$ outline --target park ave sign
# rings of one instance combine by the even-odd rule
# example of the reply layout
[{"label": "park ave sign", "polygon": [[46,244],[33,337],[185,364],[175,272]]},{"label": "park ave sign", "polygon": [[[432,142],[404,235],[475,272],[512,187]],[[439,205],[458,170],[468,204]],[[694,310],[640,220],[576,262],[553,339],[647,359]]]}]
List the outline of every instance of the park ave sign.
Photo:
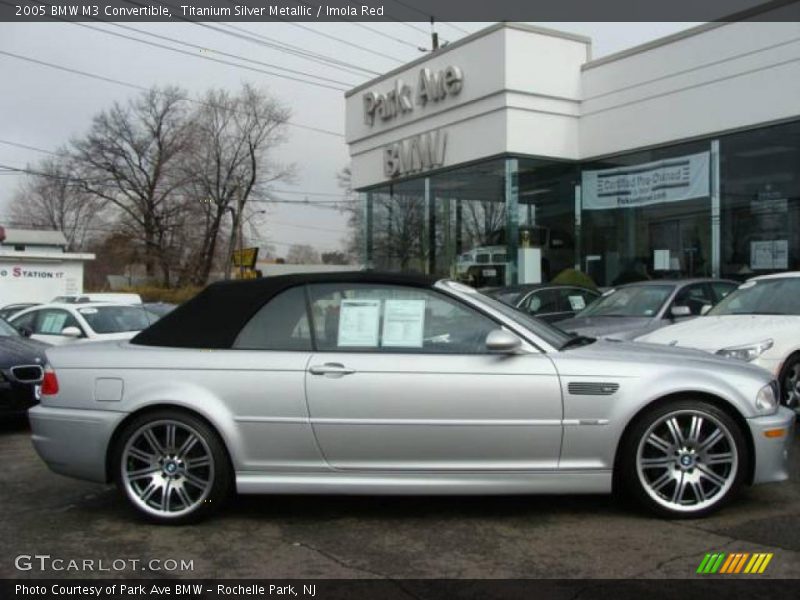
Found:
[{"label": "park ave sign", "polygon": [[401,79],[396,80],[393,88],[383,93],[368,92],[363,95],[364,123],[371,126],[375,123],[376,116],[383,121],[390,121],[399,115],[412,112],[415,105],[424,106],[431,102],[438,102],[448,97],[457,95],[463,87],[463,73],[459,67],[449,66],[444,69],[436,71],[426,68],[420,70],[418,78],[416,91]]}]

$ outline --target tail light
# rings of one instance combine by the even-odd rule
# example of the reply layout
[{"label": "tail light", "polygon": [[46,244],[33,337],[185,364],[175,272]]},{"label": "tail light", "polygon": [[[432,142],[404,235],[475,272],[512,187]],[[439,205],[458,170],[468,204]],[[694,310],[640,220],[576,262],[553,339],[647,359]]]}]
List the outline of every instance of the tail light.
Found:
[{"label": "tail light", "polygon": [[41,395],[54,395],[58,393],[59,387],[57,377],[55,372],[51,366],[47,365],[44,369],[44,375],[42,380],[41,391]]}]

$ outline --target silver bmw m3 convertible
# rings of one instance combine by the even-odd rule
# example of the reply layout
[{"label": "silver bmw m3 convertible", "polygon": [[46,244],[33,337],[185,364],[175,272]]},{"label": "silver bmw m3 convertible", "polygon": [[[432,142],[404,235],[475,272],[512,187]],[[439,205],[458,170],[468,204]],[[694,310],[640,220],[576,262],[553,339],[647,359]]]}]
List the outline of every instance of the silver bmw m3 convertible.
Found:
[{"label": "silver bmw m3 convertible", "polygon": [[762,369],[697,351],[574,336],[542,323],[458,283],[415,276],[360,272],[288,276],[213,285],[129,341],[80,344],[49,349],[41,404],[30,411],[34,447],[54,472],[98,482],[115,481],[136,509],[154,520],[173,523],[196,519],[217,508],[230,493],[444,494],[601,493],[619,489],[661,516],[698,517],[719,508],[743,486],[787,479],[787,455],[794,424],[794,412],[779,406],[775,381]]}]

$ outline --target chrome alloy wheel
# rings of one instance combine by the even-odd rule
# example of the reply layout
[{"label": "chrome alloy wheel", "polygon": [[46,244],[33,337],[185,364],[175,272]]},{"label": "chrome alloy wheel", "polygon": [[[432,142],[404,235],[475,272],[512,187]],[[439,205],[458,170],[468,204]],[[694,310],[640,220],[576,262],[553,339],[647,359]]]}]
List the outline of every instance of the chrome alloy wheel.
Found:
[{"label": "chrome alloy wheel", "polygon": [[783,388],[782,393],[783,394],[782,403],[787,406],[796,410],[800,409],[800,360],[796,359],[793,363],[789,365],[781,383]]},{"label": "chrome alloy wheel", "polygon": [[639,479],[646,493],[658,504],[670,510],[687,513],[703,510],[724,497],[736,479],[739,463],[738,451],[732,434],[724,424],[711,414],[698,410],[679,410],[662,416],[650,426],[640,440],[636,457],[636,468]]},{"label": "chrome alloy wheel", "polygon": [[148,423],[134,432],[123,447],[121,469],[122,479],[126,493],[137,506],[147,513],[163,518],[180,517],[193,511],[207,500],[214,483],[214,459],[206,440],[194,429],[181,421],[161,420]]}]

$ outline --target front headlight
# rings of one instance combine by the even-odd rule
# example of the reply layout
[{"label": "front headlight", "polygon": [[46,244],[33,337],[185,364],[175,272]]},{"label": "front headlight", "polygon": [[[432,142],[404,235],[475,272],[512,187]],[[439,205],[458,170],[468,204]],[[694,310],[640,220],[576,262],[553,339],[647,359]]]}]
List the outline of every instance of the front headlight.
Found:
[{"label": "front headlight", "polygon": [[771,414],[776,412],[778,408],[778,396],[777,392],[778,386],[776,381],[773,381],[759,391],[756,397],[756,407],[759,412],[763,414]]},{"label": "front headlight", "polygon": [[754,344],[724,348],[717,351],[716,354],[724,357],[737,359],[750,362],[772,347],[774,343],[772,339],[768,339]]}]

